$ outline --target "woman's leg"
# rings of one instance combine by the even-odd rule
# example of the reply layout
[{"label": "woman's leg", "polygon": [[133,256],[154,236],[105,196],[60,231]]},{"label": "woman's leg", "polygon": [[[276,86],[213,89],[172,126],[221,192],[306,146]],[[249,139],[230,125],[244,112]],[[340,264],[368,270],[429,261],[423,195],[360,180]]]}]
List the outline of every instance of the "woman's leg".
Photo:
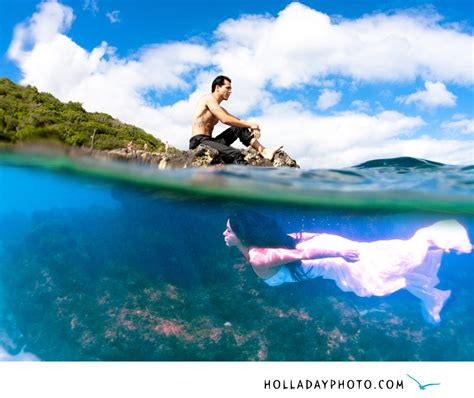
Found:
[{"label": "woman's leg", "polygon": [[428,250],[425,258],[422,264],[411,272],[405,275],[406,283],[406,289],[413,295],[421,300],[422,310],[424,317],[431,323],[440,323],[440,314],[445,302],[450,296],[451,292],[440,290],[434,287],[440,282],[437,275],[441,262],[443,251],[439,250]]},{"label": "woman's leg", "polygon": [[422,312],[426,320],[431,323],[436,324],[441,322],[440,313],[443,308],[446,301],[451,295],[451,291],[445,291],[432,287],[428,288],[416,287],[407,287],[408,291],[421,300],[422,304]]},{"label": "woman's leg", "polygon": [[455,220],[444,220],[436,223],[428,227],[418,230],[415,234],[412,239],[425,240],[430,244],[432,248],[437,248],[442,249],[447,252],[454,250],[459,253],[470,253],[472,249],[472,245],[470,241],[466,230],[460,223]]}]

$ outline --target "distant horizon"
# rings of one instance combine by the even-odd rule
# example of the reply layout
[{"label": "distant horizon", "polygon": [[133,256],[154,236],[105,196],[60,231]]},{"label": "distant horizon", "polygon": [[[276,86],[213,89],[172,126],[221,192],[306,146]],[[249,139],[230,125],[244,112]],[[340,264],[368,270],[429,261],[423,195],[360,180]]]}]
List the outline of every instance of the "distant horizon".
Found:
[{"label": "distant horizon", "polygon": [[[373,0],[358,4],[345,1],[262,1],[255,4],[249,1],[229,1],[223,5],[213,0],[197,3],[182,0],[175,2],[136,2],[96,0],[38,2],[27,0],[16,3],[6,0],[0,17],[1,75],[23,85],[29,84],[64,101],[79,101],[88,112],[105,112],[125,123],[130,123],[182,150],[187,149],[192,111],[200,96],[210,91],[210,83],[217,74],[226,74],[232,79],[233,93],[229,101],[220,104],[237,117],[258,122],[262,129],[262,142],[269,146],[284,144],[284,150],[304,168],[325,168],[348,167],[376,159],[412,157],[448,164],[473,165],[473,122],[472,5],[468,0],[453,4],[446,1],[390,1],[380,5]],[[215,133],[224,130],[222,123]]]}]

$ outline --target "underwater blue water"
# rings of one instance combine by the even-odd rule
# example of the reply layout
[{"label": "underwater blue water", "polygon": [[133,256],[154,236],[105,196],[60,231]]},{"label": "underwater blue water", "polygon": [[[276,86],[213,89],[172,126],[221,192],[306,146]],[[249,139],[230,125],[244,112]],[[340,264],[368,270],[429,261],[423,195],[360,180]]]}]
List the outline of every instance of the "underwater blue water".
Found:
[{"label": "underwater blue water", "polygon": [[382,297],[361,297],[339,290],[333,281],[319,279],[270,288],[257,277],[236,249],[226,247],[222,236],[228,216],[237,209],[252,209],[275,219],[287,233],[300,231],[336,234],[357,241],[410,238],[417,230],[440,220],[455,219],[466,228],[472,242],[474,235],[473,168],[442,165],[412,158],[373,162],[343,170],[258,169],[233,167],[207,169],[158,171],[147,167],[39,157],[0,154],[0,360],[38,358],[42,360],[469,360],[474,360],[473,254],[444,254],[439,274],[439,289],[453,291],[441,313],[441,322],[434,326],[423,318],[418,300],[404,290]]},{"label": "underwater blue water", "polygon": [[0,213],[9,213],[17,211],[23,214],[30,214],[34,211],[58,208],[86,208],[96,205],[113,208],[119,205],[111,196],[109,191],[103,185],[86,180],[72,180],[68,177],[45,171],[37,170],[33,171],[27,168],[17,168],[4,166],[0,175]]}]

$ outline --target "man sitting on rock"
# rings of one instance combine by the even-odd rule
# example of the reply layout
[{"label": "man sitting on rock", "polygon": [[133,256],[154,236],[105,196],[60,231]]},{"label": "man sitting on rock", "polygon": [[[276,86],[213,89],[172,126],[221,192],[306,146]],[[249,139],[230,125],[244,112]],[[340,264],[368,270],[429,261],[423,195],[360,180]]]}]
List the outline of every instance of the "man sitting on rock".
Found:
[{"label": "man sitting on rock", "polygon": [[[271,149],[263,146],[258,140],[260,137],[260,129],[258,124],[254,122],[249,122],[239,119],[228,112],[219,104],[224,100],[228,100],[232,92],[231,79],[225,76],[220,75],[213,80],[212,85],[212,93],[204,96],[200,99],[193,115],[192,130],[192,135],[189,145],[189,149],[194,149],[201,144],[211,147],[219,151],[220,156],[225,163],[243,164],[247,164],[241,151],[230,146],[233,143],[238,139],[246,146],[251,146],[258,151],[258,153],[266,159],[272,161],[276,152],[282,148],[282,145]],[[214,138],[212,136],[213,128],[219,121],[230,126],[232,126]]]}]

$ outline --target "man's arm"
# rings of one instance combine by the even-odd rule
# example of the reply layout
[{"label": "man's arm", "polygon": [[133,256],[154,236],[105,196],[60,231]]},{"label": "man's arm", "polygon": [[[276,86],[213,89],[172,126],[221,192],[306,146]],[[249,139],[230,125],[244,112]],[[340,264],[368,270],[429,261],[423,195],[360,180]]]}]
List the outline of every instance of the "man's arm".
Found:
[{"label": "man's arm", "polygon": [[254,122],[249,122],[240,119],[236,117],[231,114],[218,104],[217,100],[213,97],[211,95],[206,104],[211,113],[221,122],[230,126],[248,128],[252,130],[260,130],[258,124]]}]

